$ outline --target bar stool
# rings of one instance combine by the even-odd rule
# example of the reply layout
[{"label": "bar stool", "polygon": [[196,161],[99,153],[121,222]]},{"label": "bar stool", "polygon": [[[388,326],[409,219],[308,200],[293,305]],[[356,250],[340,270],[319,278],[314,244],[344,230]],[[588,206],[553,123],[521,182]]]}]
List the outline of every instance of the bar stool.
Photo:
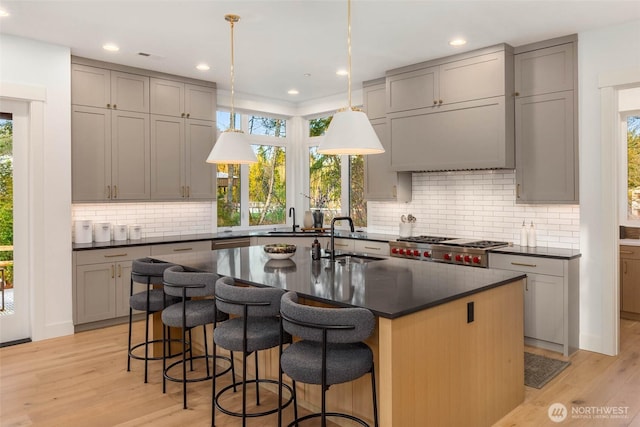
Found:
[{"label": "bar stool", "polygon": [[[205,297],[213,297],[215,293],[215,282],[219,278],[218,274],[188,270],[180,266],[172,266],[164,271],[164,290],[167,294],[178,298],[178,302],[164,309],[162,313],[162,321],[165,326],[181,329],[182,359],[167,365],[165,356],[163,360],[163,393],[166,393],[166,380],[183,383],[183,408],[187,410],[187,383],[204,381],[212,378],[209,365],[209,359],[213,359],[216,366],[215,359],[224,360],[229,363],[228,367],[216,375],[223,375],[228,372],[232,371],[232,382],[234,377],[233,357],[228,357],[209,355],[208,349],[206,325],[213,324],[214,331],[218,322],[223,322],[229,318],[227,314],[215,310],[216,303],[215,299]],[[190,357],[186,357],[187,347],[186,332],[197,326],[203,326],[204,348],[204,355],[193,356],[191,334],[189,344]],[[193,371],[193,361],[200,359],[204,359],[206,367],[206,375],[187,378],[187,361],[189,362],[191,371]],[[180,364],[183,372],[181,377],[175,377],[170,374],[170,370]]]},{"label": "bar stool", "polygon": [[[297,411],[297,399],[294,398],[294,421],[287,425],[290,427],[310,418],[321,417],[321,426],[326,427],[326,417],[339,417],[349,419],[365,427],[370,427],[364,420],[349,414],[326,411],[326,393],[331,385],[352,381],[367,373],[371,375],[374,426],[378,427],[377,405],[373,354],[368,345],[362,342],[372,334],[375,326],[375,318],[372,312],[363,308],[323,308],[299,304],[296,292],[287,292],[282,298],[280,311],[282,340],[280,346],[279,381],[282,385],[282,374],[287,374],[293,381],[294,391],[296,381],[311,384],[321,385],[322,394],[321,411],[298,418]],[[300,338],[283,350],[283,345],[289,339],[287,334]],[[282,399],[282,390],[279,389],[279,403]],[[278,425],[281,426],[281,410],[278,419]]]},{"label": "bar stool", "polygon": [[[259,412],[247,412],[247,392],[248,384],[255,383],[256,389],[256,406],[260,405],[259,385],[264,383],[279,384],[276,380],[260,378],[258,366],[258,351],[277,347],[281,341],[290,342],[290,336],[286,335],[280,337],[280,322],[278,317],[283,290],[274,288],[263,288],[235,286],[233,278],[223,277],[216,282],[216,310],[236,316],[218,326],[214,331],[214,354],[217,346],[233,351],[242,351],[243,358],[242,379],[221,389],[216,394],[215,365],[212,395],[212,425],[215,425],[215,413],[216,409],[230,416],[242,417],[242,427],[246,426],[247,418],[258,417],[272,414],[289,405],[293,398],[293,389],[285,384],[290,394],[288,401],[274,408]],[[242,412],[235,412],[222,407],[219,400],[223,394],[233,388],[234,392],[238,386],[242,386]],[[255,378],[247,381],[247,358],[252,352],[255,356]]]},{"label": "bar stool", "polygon": [[[166,295],[162,288],[164,270],[175,264],[173,264],[148,258],[133,259],[130,284],[128,342],[128,352],[127,371],[130,371],[131,363],[131,359],[144,360],[144,382],[147,383],[148,377],[148,360],[161,360],[162,356],[150,357],[148,353],[149,344],[164,342],[164,340],[159,339],[149,340],[149,316],[161,310],[170,305],[180,301],[180,299],[176,297]],[[137,344],[132,347],[132,330],[133,310],[136,310],[145,312],[145,340]],[[134,282],[146,285],[146,290],[134,294],[133,290]],[[134,355],[134,351],[144,345],[144,356]]]}]

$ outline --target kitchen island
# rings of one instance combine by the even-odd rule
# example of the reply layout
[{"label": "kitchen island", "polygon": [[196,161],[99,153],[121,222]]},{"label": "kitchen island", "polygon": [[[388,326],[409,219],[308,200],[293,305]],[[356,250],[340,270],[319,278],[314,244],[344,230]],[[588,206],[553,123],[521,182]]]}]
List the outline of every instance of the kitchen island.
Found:
[{"label": "kitchen island", "polygon": [[[163,256],[159,258],[192,268],[231,277],[247,285],[276,287],[297,292],[307,303],[338,307],[366,307],[377,315],[377,328],[368,343],[374,351],[378,389],[380,425],[384,427],[427,426],[490,426],[524,400],[523,285],[526,275],[512,272],[392,258],[345,264],[324,259],[312,262],[309,248],[299,248],[292,258],[285,260],[269,260],[261,245],[241,248]],[[372,412],[368,378],[362,378],[352,383],[333,386],[328,396],[332,408],[370,419]],[[299,398],[312,408],[320,403],[318,386],[299,385]],[[277,377],[277,350],[262,355],[260,362],[266,375]]]}]

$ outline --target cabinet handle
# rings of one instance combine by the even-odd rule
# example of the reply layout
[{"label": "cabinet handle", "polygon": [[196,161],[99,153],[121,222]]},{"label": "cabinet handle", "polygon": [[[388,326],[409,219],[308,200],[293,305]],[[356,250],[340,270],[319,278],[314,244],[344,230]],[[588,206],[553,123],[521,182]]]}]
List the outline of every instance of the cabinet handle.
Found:
[{"label": "cabinet handle", "polygon": [[174,248],[173,251],[175,252],[186,251],[190,251],[194,249],[190,247],[187,248]]},{"label": "cabinet handle", "polygon": [[107,108],[111,108],[111,104],[109,103],[106,104]]},{"label": "cabinet handle", "polygon": [[181,189],[181,197],[184,198],[185,196],[185,186],[182,186]]},{"label": "cabinet handle", "polygon": [[113,104],[113,109],[117,109],[117,105],[115,104]]},{"label": "cabinet handle", "polygon": [[186,116],[188,119],[190,117],[190,113],[187,113]]},{"label": "cabinet handle", "polygon": [[117,185],[114,185],[113,188],[113,199],[116,199],[117,197],[117,193],[118,193],[117,189]]},{"label": "cabinet handle", "polygon": [[438,103],[438,100],[434,100],[433,103],[435,105],[439,104]]},{"label": "cabinet handle", "polygon": [[513,96],[515,97],[520,96],[519,92],[515,91],[517,92],[514,92]]},{"label": "cabinet handle", "polygon": [[620,254],[631,254],[635,253],[633,251],[621,250],[620,249]]},{"label": "cabinet handle", "polygon": [[115,276],[115,274],[114,265],[111,265],[111,278],[114,278]]},{"label": "cabinet handle", "polygon": [[187,186],[186,189],[186,193],[188,199],[190,196],[190,186]]},{"label": "cabinet handle", "polygon": [[184,118],[185,117],[185,113],[183,113],[185,112],[181,113],[181,117]]},{"label": "cabinet handle", "polygon": [[438,102],[439,105],[442,105],[443,104],[443,100],[440,99]]},{"label": "cabinet handle", "polygon": [[623,263],[624,268],[623,269],[623,274],[625,274],[626,276],[627,272],[627,263],[625,260]]},{"label": "cabinet handle", "polygon": [[107,199],[111,199],[111,187],[108,185],[106,188],[106,197]]},{"label": "cabinet handle", "polygon": [[111,258],[127,256],[127,253],[118,253],[120,254],[104,255],[105,258]]},{"label": "cabinet handle", "polygon": [[519,266],[531,267],[534,268],[538,266],[535,264],[520,263],[516,262],[511,262],[512,265]]},{"label": "cabinet handle", "polygon": [[525,279],[525,291],[528,291],[528,281],[529,280]]},{"label": "cabinet handle", "polygon": [[379,251],[382,249],[378,247],[374,247],[364,246],[364,249],[367,249]]},{"label": "cabinet handle", "polygon": [[122,275],[122,268],[121,264],[118,264],[118,277],[121,277]]},{"label": "cabinet handle", "polygon": [[520,184],[517,184],[516,187],[516,198],[520,198]]}]

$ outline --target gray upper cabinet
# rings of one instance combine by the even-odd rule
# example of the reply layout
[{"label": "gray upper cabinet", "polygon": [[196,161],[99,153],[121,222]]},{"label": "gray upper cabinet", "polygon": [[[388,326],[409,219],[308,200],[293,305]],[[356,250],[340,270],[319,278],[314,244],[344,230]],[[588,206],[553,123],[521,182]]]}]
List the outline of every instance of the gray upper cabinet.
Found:
[{"label": "gray upper cabinet", "polygon": [[101,108],[77,106],[73,106],[72,113],[72,201],[137,200],[149,199],[149,120],[148,114],[123,111],[115,111]]},{"label": "gray upper cabinet", "polygon": [[150,83],[151,87],[151,113],[176,117],[214,121],[216,113],[216,99],[215,88],[195,85],[176,81],[154,78],[152,78]]},{"label": "gray upper cabinet", "polygon": [[577,97],[577,72],[576,68],[577,40],[574,35],[518,48],[515,60],[516,99],[515,104],[516,170],[516,203],[577,203],[579,198],[578,183]]},{"label": "gray upper cabinet", "polygon": [[511,169],[515,166],[514,147],[513,84],[513,50],[509,45],[502,44],[475,51],[388,71],[386,78],[387,123],[391,147],[390,168],[396,171],[429,171],[475,169]]},{"label": "gray upper cabinet", "polygon": [[177,77],[129,67],[72,57],[72,193],[74,202],[85,202],[131,200],[156,200],[215,199],[215,167],[204,162],[215,140],[216,89],[215,84]]},{"label": "gray upper cabinet", "polygon": [[149,112],[149,77],[139,75],[77,64],[72,64],[72,104],[127,111],[142,112]]},{"label": "gray upper cabinet", "polygon": [[366,201],[397,201],[407,202],[411,200],[412,194],[412,177],[410,172],[398,172],[392,171],[390,166],[391,148],[385,110],[385,79],[379,79],[374,81],[363,83],[363,92],[364,106],[373,128],[385,149],[385,153],[364,156],[365,166],[364,197]]}]

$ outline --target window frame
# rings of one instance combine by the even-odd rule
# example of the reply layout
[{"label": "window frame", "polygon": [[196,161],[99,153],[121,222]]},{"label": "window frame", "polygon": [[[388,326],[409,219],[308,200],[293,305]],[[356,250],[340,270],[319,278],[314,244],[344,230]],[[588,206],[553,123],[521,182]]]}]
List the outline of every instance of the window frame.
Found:
[{"label": "window frame", "polygon": [[619,224],[623,226],[634,227],[640,227],[640,219],[630,219],[627,214],[628,204],[628,149],[627,132],[628,126],[627,121],[629,116],[640,116],[640,109],[635,110],[630,110],[620,111],[620,128],[619,173],[619,187],[618,200]]}]

